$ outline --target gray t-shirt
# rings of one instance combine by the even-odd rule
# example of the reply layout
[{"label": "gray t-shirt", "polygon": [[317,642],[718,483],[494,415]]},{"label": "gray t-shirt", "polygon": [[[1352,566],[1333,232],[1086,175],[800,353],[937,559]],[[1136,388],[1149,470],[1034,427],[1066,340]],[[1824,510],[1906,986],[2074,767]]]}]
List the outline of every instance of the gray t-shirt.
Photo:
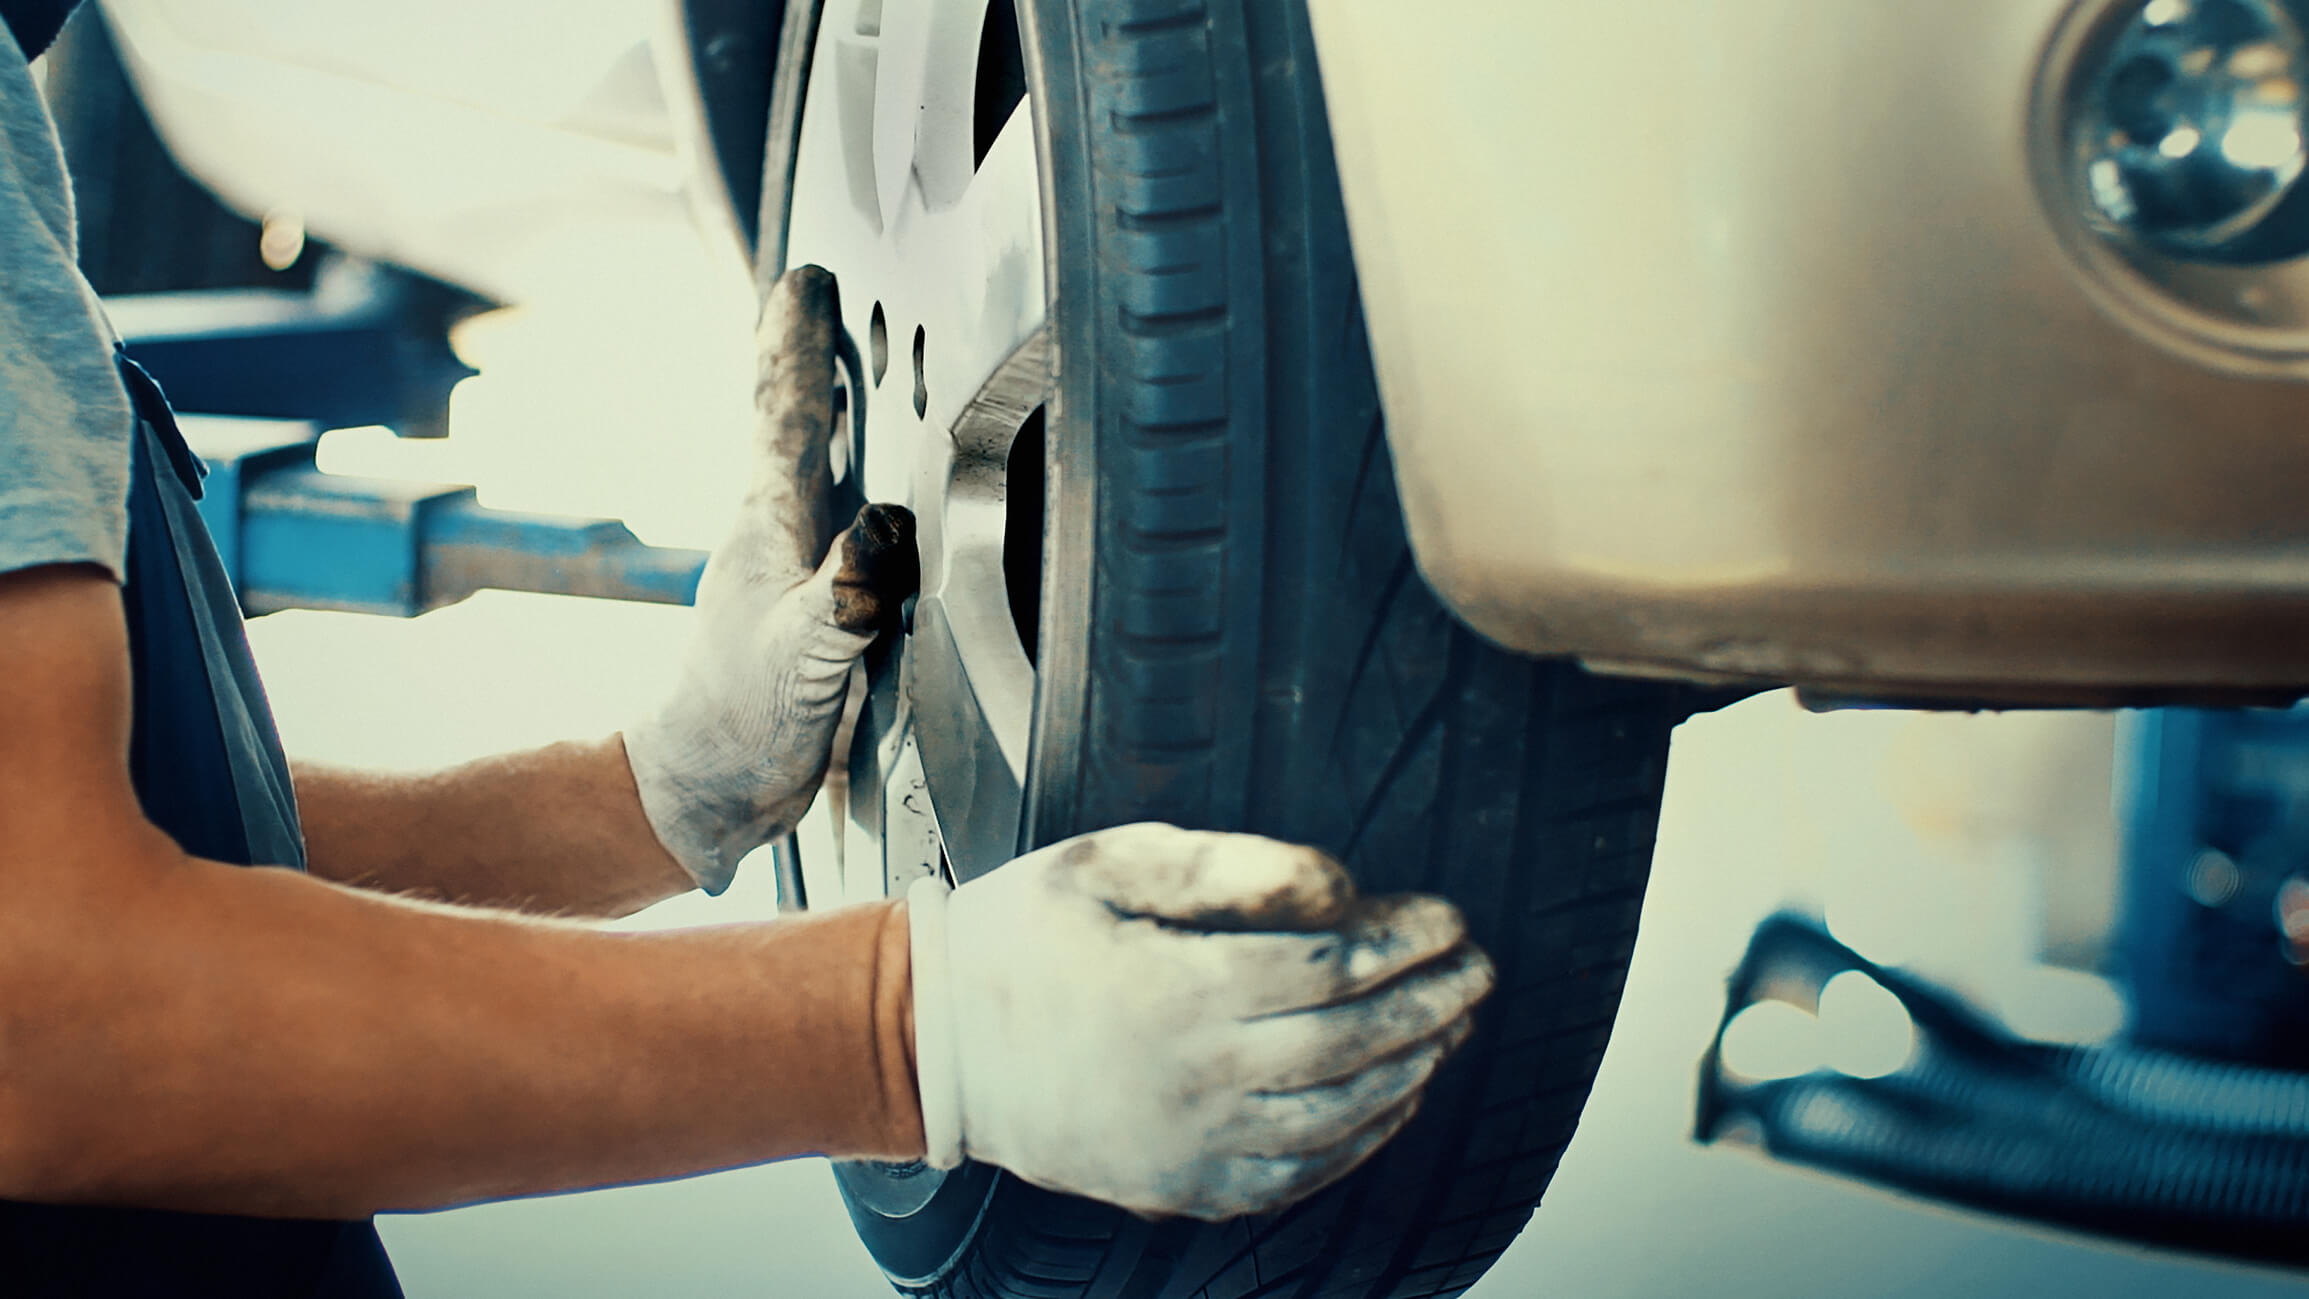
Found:
[{"label": "gray t-shirt", "polygon": [[112,356],[113,335],[94,294],[79,271],[72,200],[57,136],[24,57],[4,27],[0,27],[0,573],[43,564],[93,562],[120,576],[125,565],[128,462],[134,418]]}]

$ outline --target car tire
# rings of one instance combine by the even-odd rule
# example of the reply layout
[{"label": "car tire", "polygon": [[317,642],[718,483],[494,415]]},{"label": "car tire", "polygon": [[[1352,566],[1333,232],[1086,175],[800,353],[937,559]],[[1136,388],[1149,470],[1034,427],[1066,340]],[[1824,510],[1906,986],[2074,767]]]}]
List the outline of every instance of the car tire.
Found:
[{"label": "car tire", "polygon": [[[1369,891],[1436,891],[1458,902],[1502,976],[1470,1042],[1438,1076],[1417,1119],[1362,1171],[1284,1213],[1221,1225],[1147,1221],[971,1165],[896,1210],[872,1188],[924,1177],[919,1166],[843,1176],[851,1216],[868,1248],[900,1291],[958,1299],[1090,1296],[1349,1299],[1457,1294],[1481,1275],[1526,1224],[1572,1134],[1604,1053],[1636,936],[1673,727],[1695,704],[1680,686],[1592,677],[1573,664],[1517,658],[1482,641],[1447,613],[1421,579],[1404,537],[1303,0],[1018,0],[1019,28],[1039,138],[1055,384],[1047,409],[1037,689],[1020,847],[1134,819],[1253,831],[1323,846]],[[790,5],[768,135],[761,273],[765,284],[784,265],[794,149],[816,40],[815,4]]]}]

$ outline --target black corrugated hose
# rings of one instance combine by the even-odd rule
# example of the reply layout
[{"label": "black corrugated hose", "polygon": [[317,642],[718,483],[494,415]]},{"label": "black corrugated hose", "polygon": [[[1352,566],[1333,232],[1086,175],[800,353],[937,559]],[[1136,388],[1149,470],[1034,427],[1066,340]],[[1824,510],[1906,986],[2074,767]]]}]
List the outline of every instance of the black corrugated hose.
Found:
[{"label": "black corrugated hose", "polygon": [[[1945,1201],[2133,1242],[2299,1266],[2309,1264],[2309,1075],[2203,1061],[2121,1045],[2074,1047],[2029,1043],[1923,980],[1869,962],[1803,917],[1781,914],[1760,927],[1731,983],[1728,1007],[1702,1067],[1696,1136],[1703,1142],[1734,1134],[1750,1136],[1778,1158]],[[1770,999],[1812,1010],[1830,978],[1858,971],[1896,997],[1911,1019],[1916,1044],[1905,1065],[1882,1077],[1862,1078],[1827,1070],[1762,1081],[1741,1077],[1723,1062],[1725,1031],[1744,1009]]]}]

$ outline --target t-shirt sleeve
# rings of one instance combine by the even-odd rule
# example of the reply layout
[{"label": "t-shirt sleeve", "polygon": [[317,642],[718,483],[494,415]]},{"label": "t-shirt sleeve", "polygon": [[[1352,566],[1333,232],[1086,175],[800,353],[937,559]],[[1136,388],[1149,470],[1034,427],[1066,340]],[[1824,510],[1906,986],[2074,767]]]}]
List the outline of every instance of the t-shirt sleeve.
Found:
[{"label": "t-shirt sleeve", "polygon": [[21,55],[4,33],[0,33],[0,573],[43,564],[90,562],[120,576],[126,560],[128,456],[135,421],[113,359],[110,329],[76,265],[71,206],[55,132]]}]

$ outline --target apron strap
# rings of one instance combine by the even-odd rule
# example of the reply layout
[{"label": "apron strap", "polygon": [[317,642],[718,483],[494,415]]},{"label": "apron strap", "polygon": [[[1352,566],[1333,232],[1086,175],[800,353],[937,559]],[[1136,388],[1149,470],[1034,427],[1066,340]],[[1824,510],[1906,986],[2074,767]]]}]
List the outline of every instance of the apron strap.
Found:
[{"label": "apron strap", "polygon": [[156,382],[123,355],[120,368],[139,417],[131,507],[130,579],[125,590],[139,688],[131,766],[149,815],[190,852],[233,863],[304,867],[304,855],[289,769],[243,628],[237,599],[194,502],[206,469],[186,444]]}]

